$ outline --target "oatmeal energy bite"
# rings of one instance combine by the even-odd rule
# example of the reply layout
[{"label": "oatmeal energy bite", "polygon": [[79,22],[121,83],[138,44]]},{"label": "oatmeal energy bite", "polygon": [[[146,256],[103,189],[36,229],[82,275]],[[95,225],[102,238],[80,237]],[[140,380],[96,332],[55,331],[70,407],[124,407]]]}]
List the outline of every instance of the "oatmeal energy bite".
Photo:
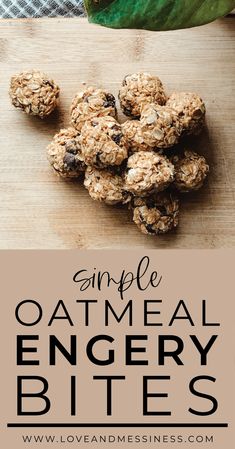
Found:
[{"label": "oatmeal energy bite", "polygon": [[135,153],[128,158],[125,178],[125,189],[137,196],[147,196],[155,192],[163,191],[174,179],[174,166],[167,158],[157,153],[141,151]]},{"label": "oatmeal energy bite", "polygon": [[165,233],[171,230],[177,226],[179,221],[179,202],[177,198],[173,195],[167,192],[168,191],[155,194],[147,198],[142,198],[136,197],[133,201],[133,220],[142,233],[154,235],[161,234]]},{"label": "oatmeal energy bite", "polygon": [[134,73],[125,77],[123,81],[122,86],[119,92],[119,98],[121,109],[123,110],[124,114],[133,118],[139,118],[141,114],[141,109],[144,104],[149,103],[155,103],[163,106],[166,102],[166,97],[161,80],[159,78],[148,73]]},{"label": "oatmeal energy bite", "polygon": [[28,114],[38,116],[44,118],[51,114],[58,104],[60,90],[56,83],[45,74],[43,72],[32,70],[33,71],[23,72],[14,76],[11,78],[9,94],[13,105],[17,108]]},{"label": "oatmeal energy bite", "polygon": [[52,142],[48,145],[47,149],[47,153],[48,159],[57,174],[64,178],[76,178],[80,176],[85,170],[85,166],[81,152],[79,132],[73,128],[69,128],[60,130],[60,132],[54,136]]},{"label": "oatmeal energy bite", "polygon": [[115,98],[112,94],[104,90],[95,88],[91,86],[86,88],[85,90],[78,93],[73,100],[71,107],[71,120],[72,124],[76,129],[80,130],[86,121],[95,118],[100,117],[104,117],[109,116],[116,117],[116,113]]},{"label": "oatmeal energy bite", "polygon": [[172,108],[165,106],[161,106],[153,104],[149,104],[143,107],[140,121],[142,134],[145,144],[150,146],[159,148],[164,149],[169,148],[177,144],[182,133],[182,128],[176,112]]},{"label": "oatmeal energy bite", "polygon": [[175,178],[174,185],[179,191],[186,192],[193,190],[197,190],[201,188],[206,177],[209,171],[209,167],[204,157],[192,151],[186,150],[180,154],[173,156],[171,160],[175,167]]},{"label": "oatmeal energy bite", "polygon": [[110,166],[120,166],[125,159],[127,158],[128,154],[122,132],[121,125],[112,117],[105,117],[95,118],[85,123],[81,132],[81,146],[84,159],[86,165],[93,166],[97,168],[104,168]]},{"label": "oatmeal energy bite", "polygon": [[85,174],[84,186],[86,187],[92,199],[104,202],[109,205],[114,205],[120,203],[125,204],[130,201],[131,195],[124,190],[124,186],[123,177],[119,175],[114,173],[110,170],[104,169],[100,170],[93,167],[87,167]]},{"label": "oatmeal energy bite", "polygon": [[139,120],[128,120],[122,124],[122,131],[124,136],[125,144],[129,152],[132,153],[139,151],[149,151],[154,149],[154,148],[146,144],[143,137],[141,125]]},{"label": "oatmeal energy bite", "polygon": [[190,135],[191,134],[198,134],[201,130],[204,125],[205,120],[205,116],[206,110],[204,102],[202,100],[197,94],[188,92],[174,92],[169,98],[167,102],[167,106],[173,108],[177,113],[180,120],[181,126],[182,124],[183,133]]}]

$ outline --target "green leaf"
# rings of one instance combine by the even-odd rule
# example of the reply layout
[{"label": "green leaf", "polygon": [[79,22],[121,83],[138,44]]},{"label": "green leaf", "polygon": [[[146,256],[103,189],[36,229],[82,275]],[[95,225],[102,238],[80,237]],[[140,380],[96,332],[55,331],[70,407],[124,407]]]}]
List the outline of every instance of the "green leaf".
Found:
[{"label": "green leaf", "polygon": [[235,6],[235,0],[85,0],[85,4],[90,22],[96,23],[107,27],[116,28],[127,28],[157,30],[167,30],[185,28],[196,26],[211,22],[219,17],[223,16],[230,12]]}]

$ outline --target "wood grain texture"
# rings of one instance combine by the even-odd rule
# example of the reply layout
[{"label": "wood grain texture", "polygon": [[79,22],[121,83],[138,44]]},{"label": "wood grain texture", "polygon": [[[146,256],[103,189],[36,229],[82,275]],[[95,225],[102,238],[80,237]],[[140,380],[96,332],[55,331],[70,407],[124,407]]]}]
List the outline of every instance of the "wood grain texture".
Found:
[{"label": "wood grain texture", "polygon": [[[234,145],[235,115],[234,101],[235,61],[235,30],[233,18],[227,18],[206,26],[188,30],[159,33],[129,30],[117,31],[89,25],[85,19],[51,19],[12,21],[0,21],[0,239],[0,248],[128,248],[230,248],[235,246],[234,186],[235,182],[235,149]],[[122,79],[128,73],[142,70],[149,71],[160,76],[168,90],[193,90],[201,94],[207,105],[207,130],[192,142],[192,147],[208,157],[211,168],[209,180],[201,191],[184,197],[182,204],[180,225],[177,232],[163,236],[153,237],[142,235],[131,221],[130,213],[126,209],[109,207],[92,201],[80,182],[63,182],[52,173],[46,159],[45,148],[56,131],[69,123],[69,109],[72,98],[83,82],[105,87],[116,94]],[[38,68],[53,76],[62,88],[61,105],[57,113],[46,121],[24,115],[11,106],[8,96],[9,79],[11,75],[27,68]]]}]

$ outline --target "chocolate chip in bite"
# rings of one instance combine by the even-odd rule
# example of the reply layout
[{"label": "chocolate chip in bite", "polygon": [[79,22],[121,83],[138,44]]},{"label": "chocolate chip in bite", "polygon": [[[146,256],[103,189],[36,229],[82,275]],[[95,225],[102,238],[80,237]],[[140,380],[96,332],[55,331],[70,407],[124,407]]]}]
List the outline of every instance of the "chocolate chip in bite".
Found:
[{"label": "chocolate chip in bite", "polygon": [[111,94],[106,94],[106,100],[104,102],[103,106],[106,108],[111,107],[115,107],[115,97]]},{"label": "chocolate chip in bite", "polygon": [[76,159],[74,155],[70,153],[66,152],[66,153],[63,160],[64,164],[66,164],[69,169],[72,170],[76,168]]},{"label": "chocolate chip in bite", "polygon": [[117,134],[113,136],[112,135],[112,140],[118,145],[119,145],[121,140],[123,136],[122,133],[118,133],[120,134]]}]

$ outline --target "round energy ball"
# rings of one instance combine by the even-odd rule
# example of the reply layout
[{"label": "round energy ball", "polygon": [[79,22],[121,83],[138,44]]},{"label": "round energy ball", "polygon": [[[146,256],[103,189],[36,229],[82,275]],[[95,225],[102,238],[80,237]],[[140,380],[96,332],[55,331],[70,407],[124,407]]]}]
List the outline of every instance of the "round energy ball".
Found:
[{"label": "round energy ball", "polygon": [[104,90],[95,88],[91,86],[86,88],[85,90],[78,93],[73,100],[71,107],[71,121],[73,125],[76,129],[80,130],[86,121],[95,118],[100,117],[104,117],[109,116],[116,117],[116,113],[115,98],[112,94]]},{"label": "round energy ball", "polygon": [[176,227],[177,227],[179,220],[179,202],[177,198],[170,193],[166,192],[161,192],[151,196],[147,198],[134,198],[133,203],[133,220],[142,233],[147,234],[154,235],[166,233]]},{"label": "round energy ball", "polygon": [[128,120],[122,124],[122,131],[125,141],[126,146],[129,152],[133,153],[139,151],[149,151],[153,149],[153,148],[148,145],[144,142],[144,138],[143,138],[141,125],[139,121],[137,120]]},{"label": "round energy ball", "polygon": [[11,78],[9,94],[13,105],[17,108],[28,114],[44,118],[51,114],[57,106],[58,104],[60,90],[57,84],[45,74],[43,72],[32,70],[33,71],[23,72],[14,76]]},{"label": "round energy ball", "polygon": [[192,134],[198,134],[204,126],[206,109],[203,101],[197,94],[188,92],[174,92],[169,98],[167,102],[167,106],[173,108],[177,113],[184,133],[189,135]]},{"label": "round energy ball", "polygon": [[125,179],[125,189],[137,196],[146,196],[151,194],[154,192],[158,192],[164,190],[174,179],[174,166],[165,156],[152,152],[139,151],[135,153],[128,158]]},{"label": "round energy ball", "polygon": [[109,205],[114,205],[120,203],[125,204],[129,202],[131,198],[131,195],[125,191],[124,186],[123,177],[111,171],[106,169],[100,170],[93,167],[87,167],[85,174],[84,186],[86,187],[92,199],[100,201],[105,203]]},{"label": "round energy ball", "polygon": [[121,125],[112,117],[108,117],[95,118],[90,121],[87,121],[84,125],[81,132],[81,144],[82,152],[86,165],[93,166],[97,168],[104,168],[110,166],[119,166],[127,158],[128,154],[122,132]]},{"label": "round energy ball", "polygon": [[166,103],[167,98],[161,81],[159,78],[148,73],[134,73],[125,77],[122,83],[122,86],[119,92],[119,99],[121,108],[124,114],[133,118],[139,118],[141,114],[141,109],[143,104],[150,103],[154,103],[162,105]]},{"label": "round energy ball", "polygon": [[177,114],[173,109],[166,106],[161,106],[153,104],[149,104],[144,106],[142,110],[140,122],[141,126],[142,134],[145,144],[151,147],[156,147],[162,149],[170,148],[178,143],[182,133],[182,128],[178,119]]},{"label": "round energy ball", "polygon": [[57,174],[64,178],[76,178],[80,176],[85,170],[85,166],[83,158],[81,151],[80,140],[80,136],[78,131],[71,127],[69,128],[60,130],[60,132],[54,136],[52,142],[48,145],[47,149],[47,153],[48,159]]},{"label": "round energy ball", "polygon": [[174,185],[178,190],[182,192],[186,192],[194,190],[197,190],[201,188],[206,177],[209,171],[209,167],[204,157],[192,151],[186,150],[182,154],[178,154],[172,157],[172,162],[175,168],[175,178]]}]

